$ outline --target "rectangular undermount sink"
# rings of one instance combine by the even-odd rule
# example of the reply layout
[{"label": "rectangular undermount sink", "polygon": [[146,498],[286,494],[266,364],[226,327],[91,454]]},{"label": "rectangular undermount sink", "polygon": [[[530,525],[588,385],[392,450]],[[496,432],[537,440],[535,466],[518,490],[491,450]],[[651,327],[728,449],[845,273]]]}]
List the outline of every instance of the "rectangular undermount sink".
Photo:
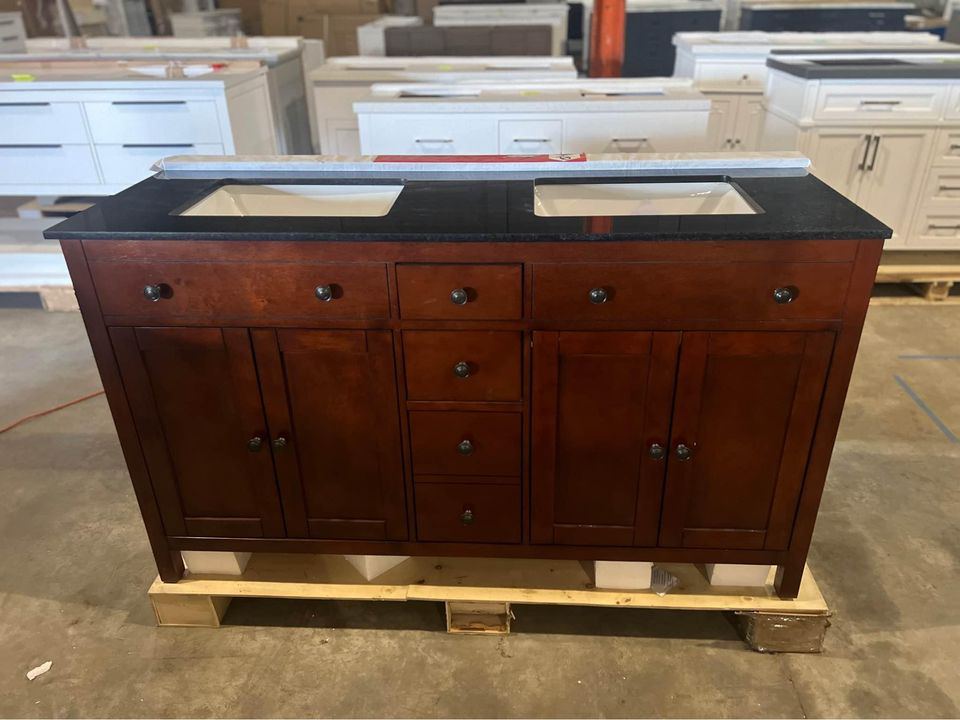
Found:
[{"label": "rectangular undermount sink", "polygon": [[220,187],[178,214],[185,216],[338,217],[379,217],[387,215],[403,189],[402,185],[275,184],[229,184]]},{"label": "rectangular undermount sink", "polygon": [[633,182],[627,183],[586,183],[568,184],[558,183],[536,184],[534,195],[534,210],[538,217],[567,217],[665,215],[710,215],[755,214],[759,211],[741,193],[736,187],[727,182]]}]

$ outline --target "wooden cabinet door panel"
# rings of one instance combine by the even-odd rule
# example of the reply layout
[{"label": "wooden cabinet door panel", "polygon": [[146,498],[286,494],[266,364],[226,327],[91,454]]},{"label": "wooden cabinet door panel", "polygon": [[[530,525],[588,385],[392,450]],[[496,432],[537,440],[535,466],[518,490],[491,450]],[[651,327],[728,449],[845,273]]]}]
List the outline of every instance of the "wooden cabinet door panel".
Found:
[{"label": "wooden cabinet door panel", "polygon": [[273,449],[290,536],[335,539],[403,540],[407,538],[404,481],[400,444],[400,423],[392,339],[389,331],[335,330],[253,330],[253,336],[264,399],[272,438],[284,437],[286,446]]},{"label": "wooden cabinet door panel", "polygon": [[[240,537],[283,537],[285,533],[278,493],[266,435],[266,428],[248,331],[241,329],[199,328],[140,328],[118,327],[109,331],[167,533],[173,535]],[[264,440],[258,451],[248,449],[248,441],[257,435]]]},{"label": "wooden cabinet door panel", "polygon": [[534,543],[617,545],[656,545],[665,459],[653,459],[648,451],[652,442],[667,446],[679,333],[613,332],[534,332],[533,366],[532,537]]},{"label": "wooden cabinet door panel", "polygon": [[[762,332],[718,333],[684,333],[681,347],[660,541],[665,546],[786,549],[833,346],[833,333]],[[681,443],[691,449],[690,459],[682,460],[676,450]]]}]

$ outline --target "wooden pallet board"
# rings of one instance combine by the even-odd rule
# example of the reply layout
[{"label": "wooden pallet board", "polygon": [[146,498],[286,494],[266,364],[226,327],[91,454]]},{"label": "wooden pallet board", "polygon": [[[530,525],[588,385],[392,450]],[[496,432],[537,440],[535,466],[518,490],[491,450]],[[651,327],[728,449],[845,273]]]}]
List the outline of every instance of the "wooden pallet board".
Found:
[{"label": "wooden pallet board", "polygon": [[921,304],[925,302],[959,302],[960,298],[951,295],[951,291],[955,284],[960,283],[960,252],[906,252],[888,251],[883,254],[876,278],[878,284],[894,283],[907,285],[913,292],[913,296],[901,297],[876,297],[871,300],[872,304],[883,305]]},{"label": "wooden pallet board", "polygon": [[[158,578],[148,591],[159,625],[218,627],[232,597],[388,601],[443,601],[447,607],[448,629],[452,632],[507,633],[515,607],[530,604],[731,612],[742,614],[752,626],[766,618],[791,618],[791,622],[766,623],[775,629],[790,624],[795,645],[813,645],[818,652],[830,611],[809,568],[805,572],[797,599],[779,599],[773,587],[773,570],[763,588],[712,587],[698,566],[682,564],[660,565],[680,579],[677,587],[661,597],[651,590],[632,591],[595,589],[591,564],[572,561],[466,558],[411,558],[368,583],[342,556],[254,554],[243,575],[235,577],[188,575],[178,583],[164,583]],[[763,637],[766,650],[788,651],[771,639],[769,630]],[[797,642],[798,626],[810,630]],[[815,643],[809,636],[820,636]]]}]

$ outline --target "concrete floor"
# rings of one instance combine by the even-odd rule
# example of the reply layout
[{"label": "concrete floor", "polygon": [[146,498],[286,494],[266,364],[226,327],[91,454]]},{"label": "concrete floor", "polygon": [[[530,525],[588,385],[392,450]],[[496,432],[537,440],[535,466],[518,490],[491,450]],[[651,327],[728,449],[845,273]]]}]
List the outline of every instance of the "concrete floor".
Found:
[{"label": "concrete floor", "polygon": [[[955,307],[878,307],[871,310],[810,560],[835,616],[823,656],[761,655],[748,650],[723,615],[612,609],[519,607],[515,634],[505,638],[447,636],[437,605],[236,600],[220,630],[156,628],[144,593],[155,572],[105,401],[97,398],[0,434],[0,716],[239,716],[490,716],[892,716],[945,717],[960,714],[960,440],[960,313]],[[0,423],[95,389],[98,382],[78,315],[0,310]],[[23,673],[46,660],[53,660],[52,671],[29,683]],[[925,412],[895,375],[928,407]],[[916,359],[905,355],[952,356]]]}]

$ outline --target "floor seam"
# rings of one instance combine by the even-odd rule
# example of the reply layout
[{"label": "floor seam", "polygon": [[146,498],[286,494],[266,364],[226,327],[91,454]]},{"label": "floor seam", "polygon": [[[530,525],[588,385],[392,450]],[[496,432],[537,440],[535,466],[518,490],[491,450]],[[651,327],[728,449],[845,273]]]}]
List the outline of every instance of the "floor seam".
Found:
[{"label": "floor seam", "polygon": [[802,698],[801,693],[794,679],[785,655],[780,656],[781,665],[786,675],[786,677],[794,693],[801,712],[801,717],[805,719],[809,717]]}]

